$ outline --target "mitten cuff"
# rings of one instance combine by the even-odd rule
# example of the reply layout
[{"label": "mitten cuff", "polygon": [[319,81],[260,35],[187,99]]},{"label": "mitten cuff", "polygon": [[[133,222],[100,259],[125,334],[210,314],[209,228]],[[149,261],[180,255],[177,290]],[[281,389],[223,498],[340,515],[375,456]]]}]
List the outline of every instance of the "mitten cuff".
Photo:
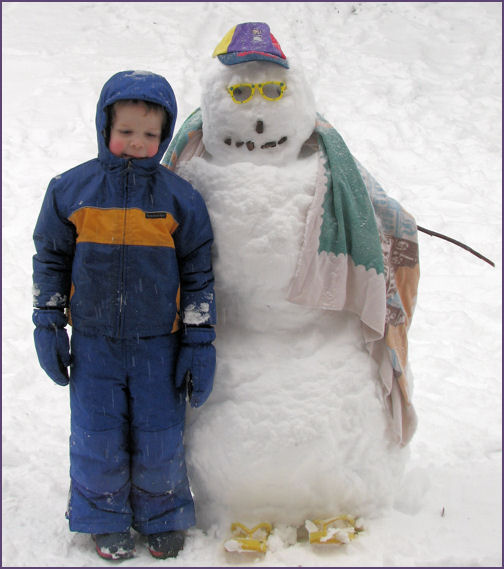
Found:
[{"label": "mitten cuff", "polygon": [[32,320],[34,324],[38,327],[53,328],[64,328],[68,321],[67,317],[63,311],[58,309],[35,309],[33,313]]},{"label": "mitten cuff", "polygon": [[187,345],[200,345],[211,344],[215,340],[216,336],[215,331],[213,327],[201,326],[185,326],[182,332],[181,340],[182,344]]}]

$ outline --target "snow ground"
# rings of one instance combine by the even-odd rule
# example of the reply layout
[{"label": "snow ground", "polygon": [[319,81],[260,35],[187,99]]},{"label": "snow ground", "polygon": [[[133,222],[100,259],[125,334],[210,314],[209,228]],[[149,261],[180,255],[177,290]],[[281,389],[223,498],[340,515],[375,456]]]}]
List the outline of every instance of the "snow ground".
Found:
[{"label": "snow ground", "polygon": [[267,21],[285,51],[299,53],[318,100],[318,110],[336,126],[353,153],[396,199],[415,215],[418,223],[466,242],[496,262],[495,269],[454,245],[420,234],[421,272],[419,299],[410,335],[410,361],[415,377],[415,402],[420,425],[411,445],[409,472],[394,509],[370,523],[365,533],[345,548],[314,549],[304,542],[287,548],[280,540],[264,557],[239,558],[225,555],[216,536],[191,529],[185,549],[177,560],[155,561],[139,543],[137,557],[121,566],[502,566],[501,481],[502,470],[501,319],[501,123],[502,9],[498,2],[191,3],[2,2],[3,235],[3,566],[105,566],[91,548],[88,536],[69,533],[64,516],[68,483],[67,443],[69,427],[66,390],[52,384],[39,367],[32,343],[31,304],[31,234],[49,178],[97,154],[94,120],[97,97],[105,80],[119,69],[148,69],[165,75],[173,85],[179,104],[179,124],[200,103],[199,73],[217,43],[231,26],[244,21]]}]

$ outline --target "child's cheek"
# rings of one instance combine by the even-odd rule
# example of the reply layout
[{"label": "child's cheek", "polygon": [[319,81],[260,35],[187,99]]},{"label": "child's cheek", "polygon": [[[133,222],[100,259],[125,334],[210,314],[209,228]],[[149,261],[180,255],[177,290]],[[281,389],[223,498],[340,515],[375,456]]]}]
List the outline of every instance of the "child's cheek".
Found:
[{"label": "child's cheek", "polygon": [[125,148],[125,144],[123,141],[116,139],[111,139],[109,145],[109,149],[112,153],[113,154],[117,156],[122,156],[123,153]]},{"label": "child's cheek", "polygon": [[158,151],[159,147],[159,143],[157,142],[153,143],[150,143],[147,148],[147,155],[149,158],[155,156]]}]

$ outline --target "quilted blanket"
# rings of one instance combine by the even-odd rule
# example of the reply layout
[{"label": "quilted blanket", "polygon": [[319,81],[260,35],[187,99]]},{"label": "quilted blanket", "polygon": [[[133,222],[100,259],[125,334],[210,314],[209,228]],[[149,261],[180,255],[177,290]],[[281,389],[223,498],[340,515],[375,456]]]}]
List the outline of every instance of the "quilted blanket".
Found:
[{"label": "quilted blanket", "polygon": [[[378,363],[385,402],[391,417],[393,431],[399,444],[406,445],[411,439],[417,426],[417,418],[412,402],[412,380],[408,365],[408,333],[416,301],[419,273],[417,227],[414,218],[395,200],[389,197],[381,186],[351,154],[341,136],[323,117],[318,115],[314,132],[308,143],[319,155],[318,170],[314,184],[314,196],[307,215],[304,238],[295,273],[292,278],[288,298],[291,302],[322,309],[351,311],[359,316],[365,343],[370,354]],[[180,163],[205,153],[202,137],[202,113],[197,109],[186,120],[174,138],[162,160],[164,165],[175,171]]]}]

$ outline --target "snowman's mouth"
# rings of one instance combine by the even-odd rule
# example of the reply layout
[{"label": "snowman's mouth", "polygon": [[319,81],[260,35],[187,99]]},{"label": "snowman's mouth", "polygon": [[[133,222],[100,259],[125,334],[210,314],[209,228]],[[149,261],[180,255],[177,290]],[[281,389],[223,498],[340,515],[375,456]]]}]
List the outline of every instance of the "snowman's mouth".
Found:
[{"label": "snowman's mouth", "polygon": [[[275,141],[269,141],[265,143],[260,146],[256,146],[256,144],[252,141],[235,141],[234,144],[237,148],[245,147],[248,151],[252,151],[257,148],[264,149],[271,149],[283,144],[287,141],[287,136],[282,136],[279,140]],[[234,141],[228,136],[224,141],[225,145],[232,146]]]}]

